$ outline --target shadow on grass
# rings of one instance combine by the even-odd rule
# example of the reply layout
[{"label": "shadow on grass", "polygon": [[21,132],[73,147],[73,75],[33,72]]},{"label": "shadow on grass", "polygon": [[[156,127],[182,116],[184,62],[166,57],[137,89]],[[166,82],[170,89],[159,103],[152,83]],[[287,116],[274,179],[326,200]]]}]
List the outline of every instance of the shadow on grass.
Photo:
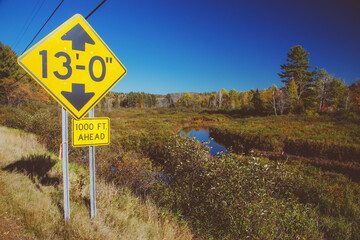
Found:
[{"label": "shadow on grass", "polygon": [[22,157],[20,160],[8,165],[1,170],[12,172],[16,171],[24,173],[28,175],[34,182],[34,177],[37,177],[41,184],[46,186],[53,185],[58,185],[60,181],[58,178],[52,178],[47,176],[47,173],[56,163],[49,155],[45,154],[35,154],[30,156]]}]

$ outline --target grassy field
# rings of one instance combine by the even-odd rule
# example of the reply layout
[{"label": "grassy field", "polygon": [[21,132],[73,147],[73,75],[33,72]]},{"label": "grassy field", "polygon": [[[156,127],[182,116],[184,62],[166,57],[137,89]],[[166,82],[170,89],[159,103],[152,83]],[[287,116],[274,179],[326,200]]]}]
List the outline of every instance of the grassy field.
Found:
[{"label": "grassy field", "polygon": [[146,131],[154,133],[158,132],[160,134],[172,134],[180,132],[185,126],[205,126],[212,125],[219,122],[223,122],[229,120],[230,118],[223,114],[212,114],[196,112],[186,109],[180,108],[182,109],[135,109],[129,108],[131,109],[116,109],[111,112],[106,112],[96,113],[100,116],[106,116],[111,118],[111,128],[115,134],[130,134],[134,133],[136,134]]},{"label": "grassy field", "polygon": [[[0,127],[1,144],[0,155],[0,200],[1,204],[0,213],[0,226],[2,239],[6,239],[10,237],[45,239],[193,239],[192,235],[185,224],[179,223],[168,214],[160,210],[148,200],[143,200],[133,195],[131,191],[100,180],[97,183],[97,217],[91,221],[89,214],[89,210],[86,203],[89,199],[88,173],[81,167],[73,163],[70,164],[70,194],[71,220],[64,225],[62,209],[62,166],[56,156],[46,152],[44,146],[38,143],[35,136],[18,130]],[[44,167],[39,164],[48,163],[49,171],[41,174],[32,170]],[[9,224],[2,219],[15,219],[16,226],[11,229],[1,225]],[[35,168],[29,167],[29,164],[20,164],[28,162],[39,165]]]},{"label": "grassy field", "polygon": [[359,124],[348,121],[347,122],[341,121],[327,117],[310,117],[290,115],[286,115],[284,116],[259,117],[253,118],[237,119],[213,126],[213,129],[217,129],[240,135],[243,134],[264,136],[271,139],[280,144],[276,144],[272,147],[274,151],[281,150],[281,143],[285,141],[286,138],[309,140],[310,141],[343,145],[360,145],[360,128]]},{"label": "grassy field", "polygon": [[277,159],[296,158],[323,168],[323,169],[343,173],[358,181],[360,180],[359,174],[360,170],[360,128],[358,122],[350,119],[327,116],[308,117],[304,116],[287,115],[285,116],[259,117],[255,118],[237,119],[232,120],[211,126],[210,133],[217,141],[232,149],[235,153],[248,153],[251,149],[273,159]]}]

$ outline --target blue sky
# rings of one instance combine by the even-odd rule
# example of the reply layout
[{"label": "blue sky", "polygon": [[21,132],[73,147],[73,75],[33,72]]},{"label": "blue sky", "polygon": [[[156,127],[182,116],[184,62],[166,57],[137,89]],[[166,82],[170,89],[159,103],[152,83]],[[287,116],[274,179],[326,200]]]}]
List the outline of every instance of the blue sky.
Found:
[{"label": "blue sky", "polygon": [[[360,0],[352,0],[240,0],[133,0],[129,1],[115,0],[108,0],[87,20],[127,68],[128,74],[111,90],[119,92],[144,92],[158,94],[181,92],[209,92],[221,89],[243,91],[268,88],[273,84],[280,86],[281,81],[277,74],[280,70],[280,65],[285,63],[286,55],[292,46],[301,45],[309,52],[311,71],[314,67],[325,68],[331,75],[345,79],[348,86],[360,77]],[[61,0],[0,0],[0,41],[12,47],[19,56]],[[33,45],[76,13],[82,14],[85,18],[102,0],[66,0],[33,43]]]}]

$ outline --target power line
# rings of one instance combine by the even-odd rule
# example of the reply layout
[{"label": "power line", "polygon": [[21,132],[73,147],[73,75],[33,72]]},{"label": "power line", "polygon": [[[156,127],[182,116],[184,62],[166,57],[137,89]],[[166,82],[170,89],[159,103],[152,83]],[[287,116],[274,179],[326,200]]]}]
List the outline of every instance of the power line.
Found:
[{"label": "power line", "polygon": [[[28,48],[36,38],[41,31],[45,26],[51,18],[61,5],[62,4],[64,0],[62,0],[60,3],[50,16],[40,29],[35,36],[27,46],[23,52],[22,51],[22,55]],[[87,14],[89,15],[85,18],[87,19],[103,5],[106,1],[107,0],[103,0],[90,14]]]},{"label": "power line", "polygon": [[32,43],[38,35],[48,22],[51,18],[61,5],[64,1],[65,0],[62,0],[60,3],[50,16],[40,29],[35,36],[28,45],[22,53],[23,54],[28,48]]},{"label": "power line", "polygon": [[[54,14],[58,9],[64,1],[65,0],[62,0],[60,3],[53,12],[47,20],[40,29],[32,40],[27,46],[23,52],[22,51],[21,55],[25,52],[35,39],[41,31],[52,17]],[[10,86],[16,83],[16,82],[21,80],[27,73],[26,73],[20,77],[17,81],[10,85]],[[12,66],[13,66],[17,63],[15,62]]]},{"label": "power line", "polygon": [[[21,55],[23,54],[35,39],[37,36],[41,31],[47,23],[58,9],[63,2],[64,0],[61,1],[61,2],[53,12],[51,15],[44,24],[32,40],[25,49],[22,53]],[[93,11],[89,14],[88,15],[85,19],[87,19],[103,5],[107,0],[103,0]],[[24,74],[24,75],[20,77],[17,81],[21,80],[27,73]]]},{"label": "power line", "polygon": [[[45,0],[42,1],[39,7],[40,0],[38,0],[38,1],[34,6],[33,10],[30,12],[33,14],[30,14],[25,23],[17,38],[15,42],[14,48],[16,48],[19,43],[24,36],[25,34],[28,30],[32,22],[38,13],[45,1]],[[37,11],[36,9],[37,7]]]},{"label": "power line", "polygon": [[102,4],[106,2],[106,0],[103,0],[93,11],[89,14],[88,15],[85,19],[88,19],[94,12],[98,10],[98,9]]}]

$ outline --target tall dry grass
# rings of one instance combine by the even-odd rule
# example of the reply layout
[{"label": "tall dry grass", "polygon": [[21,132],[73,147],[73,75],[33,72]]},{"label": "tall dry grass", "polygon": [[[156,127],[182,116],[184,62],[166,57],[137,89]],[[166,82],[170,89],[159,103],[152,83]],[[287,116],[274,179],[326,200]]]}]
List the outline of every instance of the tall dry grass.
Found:
[{"label": "tall dry grass", "polygon": [[8,164],[20,159],[23,156],[33,153],[45,152],[46,151],[45,147],[36,140],[36,136],[33,134],[26,133],[20,130],[7,128],[3,126],[0,126],[0,167],[6,166]]},{"label": "tall dry grass", "polygon": [[4,171],[4,167],[21,159],[25,159],[30,154],[44,154],[45,148],[36,142],[35,136],[16,130],[0,127],[0,200],[1,204],[0,213],[19,218],[27,232],[39,239],[169,239],[192,239],[193,237],[186,224],[180,223],[171,215],[162,211],[149,201],[141,199],[132,194],[130,190],[118,187],[100,180],[96,182],[97,198],[97,217],[91,220],[88,207],[89,197],[89,173],[75,163],[70,163],[70,220],[65,224],[63,219],[62,164],[55,155],[48,154],[56,162],[45,178],[58,180],[49,185],[45,183],[38,177],[30,177],[25,173]]}]

